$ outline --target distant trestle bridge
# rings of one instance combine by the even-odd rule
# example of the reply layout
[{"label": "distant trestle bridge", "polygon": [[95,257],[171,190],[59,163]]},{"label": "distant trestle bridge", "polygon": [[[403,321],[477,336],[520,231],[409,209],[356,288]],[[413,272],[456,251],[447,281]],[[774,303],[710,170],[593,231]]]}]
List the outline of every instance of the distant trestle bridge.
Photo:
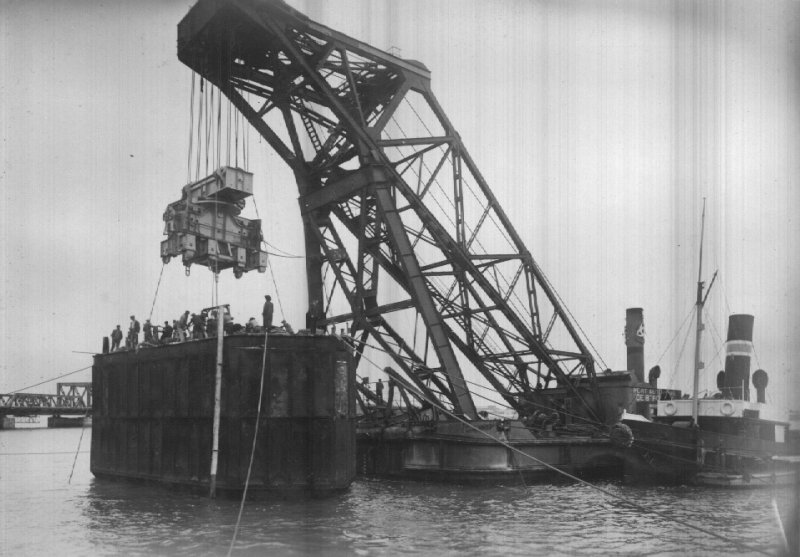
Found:
[{"label": "distant trestle bridge", "polygon": [[56,416],[69,415],[82,416],[91,415],[92,401],[92,385],[89,381],[85,383],[57,383],[57,394],[42,394],[17,392],[9,394],[0,394],[0,416],[29,416],[46,414]]}]

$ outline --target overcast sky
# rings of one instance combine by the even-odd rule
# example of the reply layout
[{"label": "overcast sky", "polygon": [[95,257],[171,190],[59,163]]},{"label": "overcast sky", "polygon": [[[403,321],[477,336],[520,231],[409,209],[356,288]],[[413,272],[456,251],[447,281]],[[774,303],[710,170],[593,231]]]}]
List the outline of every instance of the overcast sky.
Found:
[{"label": "overcast sky", "polygon": [[[565,1],[318,1],[290,2],[315,20],[382,49],[397,47],[399,56],[420,60],[432,71],[433,91],[532,253],[610,368],[625,369],[623,330],[625,307],[644,307],[647,332],[646,365],[662,364],[662,385],[689,389],[692,346],[681,333],[669,347],[694,302],[702,198],[708,198],[705,279],[720,270],[708,303],[705,359],[708,370],[700,389],[712,389],[722,363],[720,345],[730,312],[754,313],[757,363],[770,373],[769,397],[785,406],[791,393],[798,393],[800,239],[800,118],[798,114],[800,2]],[[176,57],[176,26],[193,2],[57,2],[0,0],[0,100],[2,215],[0,329],[0,392],[8,392],[91,364],[91,356],[72,351],[97,351],[116,323],[125,329],[131,312],[143,322],[150,313],[161,268],[162,213],[187,181],[191,73]],[[251,134],[251,169],[255,174],[257,202],[267,240],[287,253],[302,254],[302,235],[294,181],[279,159]],[[259,313],[265,291],[278,296],[277,314],[302,327],[306,307],[302,261],[272,258],[274,274],[221,278],[220,295],[240,321]],[[153,314],[154,321],[173,320],[186,308],[194,311],[211,304],[212,276],[199,267],[187,278],[176,260],[165,268]],[[54,382],[33,391],[55,392]],[[88,371],[69,378],[89,381]]]}]

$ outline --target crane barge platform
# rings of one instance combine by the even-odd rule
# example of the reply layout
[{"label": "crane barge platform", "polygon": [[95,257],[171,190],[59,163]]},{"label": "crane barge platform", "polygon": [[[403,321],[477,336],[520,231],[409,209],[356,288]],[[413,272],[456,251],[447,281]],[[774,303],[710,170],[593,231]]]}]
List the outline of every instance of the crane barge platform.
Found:
[{"label": "crane barge platform", "polygon": [[[315,22],[280,0],[199,0],[178,25],[178,58],[200,78],[201,88],[213,86],[288,167],[294,176],[304,234],[307,308],[304,337],[268,338],[283,364],[256,337],[227,335],[217,348],[223,395],[212,416],[214,343],[209,339],[96,356],[94,373],[96,438],[92,450],[92,470],[99,476],[132,477],[198,485],[214,480],[215,472],[200,459],[217,440],[224,487],[242,488],[245,440],[253,434],[256,407],[266,400],[266,420],[276,418],[273,398],[300,377],[291,408],[309,408],[308,392],[318,381],[330,386],[328,401],[339,397],[360,414],[325,409],[325,420],[348,424],[320,448],[307,436],[305,462],[337,462],[336,486],[347,487],[356,468],[366,474],[457,480],[551,477],[553,472],[619,471],[631,430],[618,424],[621,409],[634,407],[643,388],[628,371],[598,374],[588,343],[512,223],[432,91],[430,70],[420,61],[401,58]],[[216,272],[230,268],[237,277],[269,265],[261,246],[260,222],[241,218],[239,211],[253,184],[245,169],[224,168],[183,188],[180,200],[168,206],[161,255],[165,262],[180,256],[185,266],[202,265]],[[269,435],[253,444],[259,467],[292,445],[292,438]],[[491,419],[475,405],[477,384],[516,415],[514,420]],[[400,404],[388,404],[355,381],[355,377],[386,377]],[[274,390],[253,398],[258,370],[257,353],[269,355],[261,370]],[[319,363],[301,366],[305,352],[319,354]],[[295,485],[310,485],[318,471],[303,474]],[[330,383],[345,365],[347,380]],[[341,331],[335,336],[320,334],[330,327]],[[272,476],[266,472],[260,476],[268,488]],[[285,471],[294,461],[284,459],[279,468]]]}]

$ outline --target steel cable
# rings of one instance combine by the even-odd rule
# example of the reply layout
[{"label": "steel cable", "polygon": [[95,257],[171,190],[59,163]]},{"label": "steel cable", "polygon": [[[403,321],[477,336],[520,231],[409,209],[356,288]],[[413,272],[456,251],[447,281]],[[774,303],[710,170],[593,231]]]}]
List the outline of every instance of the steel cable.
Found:
[{"label": "steel cable", "polygon": [[253,440],[246,478],[235,526],[234,531],[227,554],[228,557],[231,555],[239,532],[241,519],[249,486],[257,443],[257,439],[262,410],[263,400],[268,338],[269,332],[267,327],[265,327],[263,355],[262,358],[262,366],[256,420],[254,430]]}]

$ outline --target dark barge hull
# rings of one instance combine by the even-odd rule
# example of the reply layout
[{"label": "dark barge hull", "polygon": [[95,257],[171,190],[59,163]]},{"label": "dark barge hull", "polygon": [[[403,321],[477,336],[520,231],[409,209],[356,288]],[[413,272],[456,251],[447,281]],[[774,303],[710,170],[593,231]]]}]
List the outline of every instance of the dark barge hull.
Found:
[{"label": "dark barge hull", "polygon": [[489,420],[475,423],[490,434],[491,438],[458,423],[440,422],[433,426],[374,428],[360,428],[358,432],[358,473],[364,476],[468,484],[511,484],[570,481],[568,477],[547,466],[543,462],[571,475],[583,477],[623,478],[624,473],[635,461],[627,465],[626,461],[631,455],[622,447],[618,446],[608,438],[585,436],[556,436],[535,438],[520,426],[513,429],[506,442],[513,450],[498,442],[499,438],[495,431],[495,421]]},{"label": "dark barge hull", "polygon": [[786,464],[772,460],[774,456],[787,454],[787,444],[767,440],[688,427],[678,427],[665,423],[633,421],[624,421],[632,430],[635,440],[630,450],[638,464],[631,478],[641,483],[658,483],[740,487],[765,487],[784,483],[787,478],[791,480],[790,468]]},{"label": "dark barge hull", "polygon": [[[91,471],[98,478],[128,479],[184,487],[207,493],[210,479],[217,339],[213,338],[95,356],[93,371],[93,405]],[[321,495],[346,489],[355,477],[355,372],[348,348],[332,336],[273,335],[269,337],[262,411],[248,495]],[[264,340],[263,335],[231,335],[224,339],[217,491],[221,494],[240,494],[245,484],[256,422]]]},{"label": "dark barge hull", "polygon": [[84,416],[76,417],[50,416],[47,420],[47,428],[75,428],[77,427],[82,428],[91,425],[91,417],[82,417]]}]

